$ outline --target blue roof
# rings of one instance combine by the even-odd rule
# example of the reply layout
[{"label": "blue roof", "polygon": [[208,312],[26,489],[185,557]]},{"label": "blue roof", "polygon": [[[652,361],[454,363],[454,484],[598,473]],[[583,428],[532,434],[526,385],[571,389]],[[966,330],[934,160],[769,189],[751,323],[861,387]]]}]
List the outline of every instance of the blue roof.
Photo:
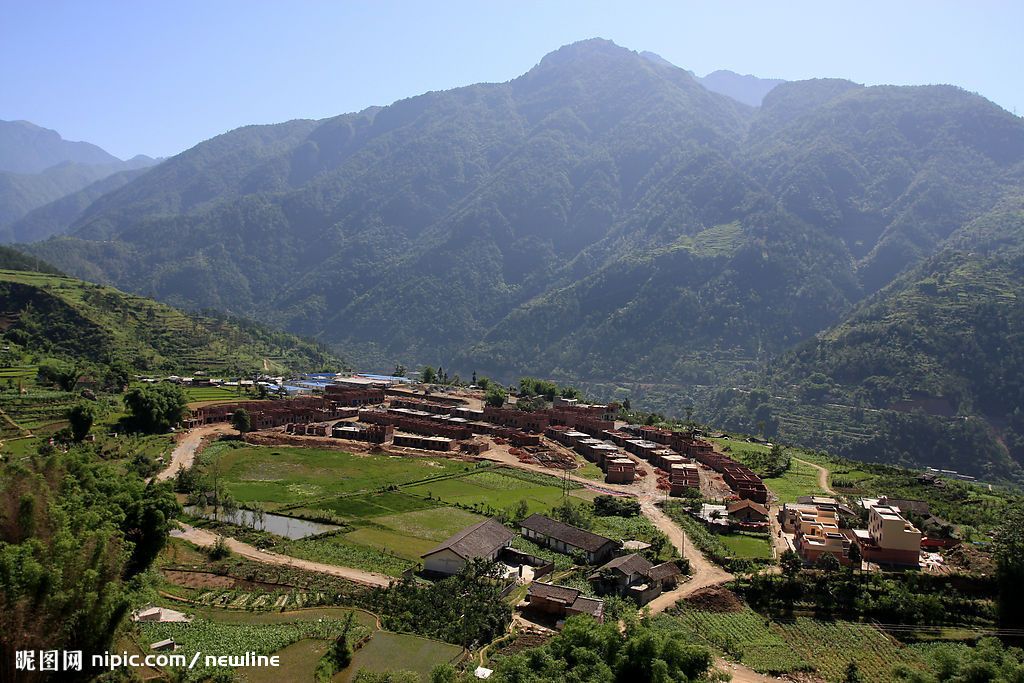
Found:
[{"label": "blue roof", "polygon": [[375,380],[398,382],[407,382],[411,381],[409,378],[400,376],[386,375],[367,373],[358,373],[357,376]]}]

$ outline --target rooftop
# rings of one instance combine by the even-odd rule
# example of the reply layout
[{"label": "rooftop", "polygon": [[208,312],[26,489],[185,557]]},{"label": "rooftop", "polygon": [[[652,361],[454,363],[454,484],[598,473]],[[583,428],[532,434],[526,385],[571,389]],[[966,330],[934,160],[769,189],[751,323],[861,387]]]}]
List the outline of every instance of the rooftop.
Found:
[{"label": "rooftop", "polygon": [[538,514],[533,514],[521,522],[521,527],[563,542],[571,546],[590,552],[596,552],[609,543],[614,543],[613,540]]},{"label": "rooftop", "polygon": [[460,557],[467,560],[482,557],[488,557],[516,537],[513,532],[500,523],[492,518],[466,528],[460,531],[420,557],[426,557],[446,549],[450,550]]}]

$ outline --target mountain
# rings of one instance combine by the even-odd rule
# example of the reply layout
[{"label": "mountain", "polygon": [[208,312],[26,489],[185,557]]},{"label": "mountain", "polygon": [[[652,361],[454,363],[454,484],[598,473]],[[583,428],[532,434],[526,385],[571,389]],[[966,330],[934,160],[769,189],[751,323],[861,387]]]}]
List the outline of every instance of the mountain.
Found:
[{"label": "mountain", "polygon": [[118,163],[120,160],[97,146],[86,142],[76,142],[65,140],[55,131],[41,127],[27,121],[0,121],[0,171],[21,174],[37,174],[59,164],[69,162],[87,165],[102,165]]},{"label": "mountain", "polygon": [[0,229],[0,242],[10,242],[25,243],[38,241],[56,235],[64,234],[92,203],[104,195],[125,185],[139,176],[147,170],[149,163],[145,167],[115,172],[99,179],[76,191],[71,192],[30,211],[4,229]]},{"label": "mountain", "polygon": [[1024,122],[981,97],[953,87],[866,87],[835,78],[778,84],[756,109],[709,90],[684,70],[598,39],[562,47],[517,80],[431,93],[332,119],[240,128],[200,144],[99,198],[77,218],[68,235],[34,244],[29,249],[63,270],[183,306],[213,308],[262,319],[341,348],[361,366],[430,363],[468,374],[473,370],[507,379],[525,371],[621,394],[659,385],[663,408],[678,413],[689,402],[704,411],[723,386],[755,387],[766,364],[846,320],[849,314],[938,253],[966,226],[993,210],[1024,184]]},{"label": "mountain", "polygon": [[[778,85],[787,82],[781,79],[765,79],[750,75],[743,75],[727,70],[717,70],[704,77],[699,77],[691,71],[687,72],[698,82],[710,91],[727,96],[750,107],[759,107],[767,94]],[[656,64],[673,68],[677,68],[673,64],[656,53],[645,51],[639,53],[641,57]]]},{"label": "mountain", "polygon": [[81,196],[16,230],[11,225],[33,210],[78,192],[114,174],[143,168],[154,165],[157,161],[141,154],[125,162],[88,143],[64,141],[57,132],[23,121],[0,121],[0,243],[26,239],[38,239],[62,232],[67,225],[63,219],[74,220],[78,214],[71,209],[76,205],[82,208],[117,184],[98,185]]},{"label": "mountain", "polygon": [[743,75],[727,70],[717,70],[697,79],[706,88],[714,92],[725,95],[751,107],[757,107],[761,105],[766,95],[777,86],[787,81],[780,79],[769,79],[761,78],[751,75]]},{"label": "mountain", "polygon": [[63,275],[60,271],[36,257],[31,256],[18,251],[10,247],[0,245],[0,270],[32,271],[57,275]]},{"label": "mountain", "polygon": [[[1024,480],[1024,271],[1024,198],[1009,198],[989,212],[957,230],[942,250],[861,303],[842,322],[773,361],[761,383],[763,392],[724,391],[714,419],[737,428],[753,428],[786,440],[815,443],[857,458],[909,463],[921,458],[933,465],[993,478]],[[922,447],[929,450],[926,458],[919,457]]]},{"label": "mountain", "polygon": [[[246,321],[215,315],[188,314],[159,303],[110,288],[57,275],[19,270],[0,270],[0,318],[3,341],[9,355],[31,354],[38,360],[51,357],[104,368],[120,365],[138,372],[223,373],[233,376],[258,371],[282,372],[344,367],[341,359],[317,344]],[[4,256],[8,249],[0,247],[0,258],[5,266],[11,264]]]}]

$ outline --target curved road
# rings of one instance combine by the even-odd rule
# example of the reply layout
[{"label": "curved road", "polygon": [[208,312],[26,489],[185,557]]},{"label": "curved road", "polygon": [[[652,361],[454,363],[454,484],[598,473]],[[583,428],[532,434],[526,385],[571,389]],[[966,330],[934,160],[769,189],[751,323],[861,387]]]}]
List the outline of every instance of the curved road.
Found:
[{"label": "curved road", "polygon": [[835,495],[835,491],[829,486],[829,479],[830,473],[828,469],[812,462],[794,457],[793,459],[799,462],[812,467],[818,470],[818,482],[819,488],[829,495]]},{"label": "curved road", "polygon": [[172,452],[170,460],[164,469],[155,475],[154,480],[163,481],[174,477],[180,467],[187,468],[191,466],[197,452],[201,449],[204,438],[217,434],[227,434],[235,431],[231,426],[225,423],[220,423],[196,428],[185,433],[179,441]]},{"label": "curved road", "polygon": [[292,567],[338,577],[369,586],[386,587],[397,580],[385,575],[351,568],[305,560],[262,550],[232,538],[226,537],[179,522],[180,529],[172,530],[169,535],[183,539],[201,547],[212,547],[219,538],[223,538],[230,550],[240,556],[265,564]]}]

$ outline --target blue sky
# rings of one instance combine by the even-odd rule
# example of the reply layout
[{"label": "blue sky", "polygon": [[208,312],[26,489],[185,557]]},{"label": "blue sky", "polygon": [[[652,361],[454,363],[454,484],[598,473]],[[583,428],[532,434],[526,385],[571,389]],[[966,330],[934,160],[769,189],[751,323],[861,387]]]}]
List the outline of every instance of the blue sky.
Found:
[{"label": "blue sky", "polygon": [[486,2],[333,2],[248,0],[92,1],[4,0],[0,26],[0,119],[27,119],[60,132],[65,138],[95,142],[117,156],[174,154],[212,136],[241,125],[330,116],[435,90],[484,81],[505,81],[527,71],[547,53],[564,44],[591,37],[605,37],[634,50],[649,50],[701,75],[718,68],[777,78],[843,77],[866,84],[950,83],[978,92],[1011,111],[1024,114],[1024,1],[764,2]]}]

